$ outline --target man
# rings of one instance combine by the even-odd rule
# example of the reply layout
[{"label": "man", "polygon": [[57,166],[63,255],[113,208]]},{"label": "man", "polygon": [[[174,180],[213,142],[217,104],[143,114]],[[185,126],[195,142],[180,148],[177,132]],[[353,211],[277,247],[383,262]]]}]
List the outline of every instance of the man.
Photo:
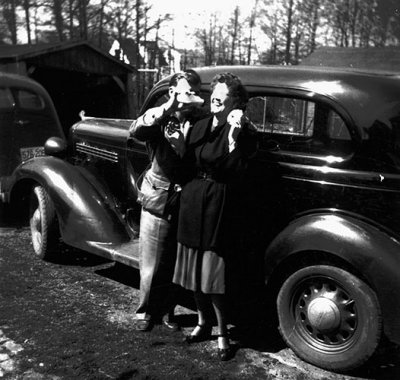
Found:
[{"label": "man", "polygon": [[157,107],[150,109],[133,123],[130,129],[130,135],[147,143],[151,161],[151,168],[145,173],[141,186],[139,200],[142,205],[139,242],[140,258],[140,301],[136,313],[137,319],[136,328],[141,331],[149,331],[155,323],[161,322],[163,326],[171,330],[177,330],[178,326],[168,317],[173,314],[174,300],[172,277],[176,254],[176,223],[180,186],[184,180],[185,169],[181,159],[185,150],[185,138],[193,123],[200,105],[204,102],[196,93],[199,91],[201,82],[197,73],[192,70],[187,70],[172,77],[169,84],[169,100]]}]

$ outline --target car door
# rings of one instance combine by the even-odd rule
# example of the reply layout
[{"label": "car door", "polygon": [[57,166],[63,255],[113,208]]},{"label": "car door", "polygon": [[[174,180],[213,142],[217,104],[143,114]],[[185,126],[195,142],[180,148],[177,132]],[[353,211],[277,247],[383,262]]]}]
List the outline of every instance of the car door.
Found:
[{"label": "car door", "polygon": [[257,210],[259,214],[257,225],[265,225],[264,231],[268,230],[272,236],[297,215],[304,212],[326,208],[343,207],[343,187],[346,182],[345,168],[355,152],[355,143],[352,139],[351,132],[343,117],[336,110],[333,104],[322,98],[315,97],[311,98],[304,93],[287,91],[279,93],[256,93],[251,95],[246,111],[248,116],[256,126],[259,142],[259,150],[257,156],[253,161],[253,177],[259,180],[254,186],[257,195]]}]

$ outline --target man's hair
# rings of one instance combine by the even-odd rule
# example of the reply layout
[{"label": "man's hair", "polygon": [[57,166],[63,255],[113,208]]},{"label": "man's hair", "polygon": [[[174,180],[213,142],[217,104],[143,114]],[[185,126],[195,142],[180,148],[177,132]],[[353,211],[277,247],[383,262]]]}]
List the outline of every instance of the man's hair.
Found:
[{"label": "man's hair", "polygon": [[172,86],[177,86],[179,80],[182,79],[186,79],[188,82],[192,87],[196,87],[200,86],[201,82],[201,79],[199,75],[194,70],[190,69],[189,69],[182,72],[176,73],[171,77],[169,84],[170,88]]},{"label": "man's hair", "polygon": [[225,83],[229,90],[229,94],[233,99],[234,108],[239,108],[237,109],[245,110],[248,99],[248,95],[247,91],[241,81],[239,77],[234,74],[227,72],[215,75],[212,80],[211,85],[211,91],[213,91],[217,83]]}]

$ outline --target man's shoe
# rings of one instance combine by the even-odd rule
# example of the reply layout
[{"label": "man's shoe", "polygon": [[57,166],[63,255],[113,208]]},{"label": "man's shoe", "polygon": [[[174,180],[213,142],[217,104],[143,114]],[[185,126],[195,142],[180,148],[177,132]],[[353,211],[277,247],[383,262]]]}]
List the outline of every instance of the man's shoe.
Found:
[{"label": "man's shoe", "polygon": [[136,329],[139,331],[146,332],[151,330],[153,326],[153,324],[151,320],[147,319],[138,319],[136,322]]},{"label": "man's shoe", "polygon": [[164,328],[169,331],[174,332],[179,330],[179,325],[177,323],[168,321],[169,320],[162,320],[162,324],[163,328]]}]

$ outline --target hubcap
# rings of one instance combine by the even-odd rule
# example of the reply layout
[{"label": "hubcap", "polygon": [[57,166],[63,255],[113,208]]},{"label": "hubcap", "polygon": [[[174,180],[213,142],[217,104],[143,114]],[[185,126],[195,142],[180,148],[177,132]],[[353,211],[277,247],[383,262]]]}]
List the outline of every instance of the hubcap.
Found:
[{"label": "hubcap", "polygon": [[339,326],[340,322],[340,313],[339,309],[336,304],[331,300],[323,297],[319,297],[310,302],[307,310],[309,322],[313,329],[317,329],[324,332],[331,332]]},{"label": "hubcap", "polygon": [[308,279],[299,284],[297,295],[293,299],[293,310],[297,321],[296,328],[306,342],[312,345],[321,345],[326,348],[329,347],[341,346],[350,342],[356,330],[358,321],[357,309],[355,304],[355,300],[351,298],[348,292],[332,279],[324,277],[319,277]]}]

